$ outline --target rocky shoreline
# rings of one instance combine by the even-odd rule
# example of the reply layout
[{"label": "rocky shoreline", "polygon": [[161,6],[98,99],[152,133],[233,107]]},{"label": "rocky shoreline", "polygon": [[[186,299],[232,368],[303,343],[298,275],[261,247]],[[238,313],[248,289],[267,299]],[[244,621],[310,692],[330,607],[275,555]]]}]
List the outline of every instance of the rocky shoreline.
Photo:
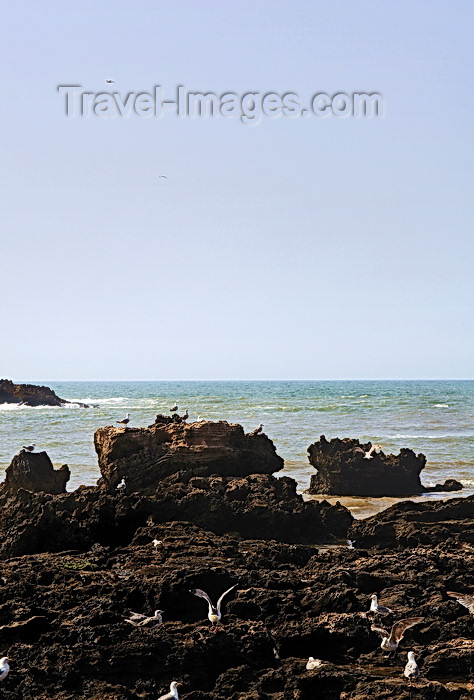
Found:
[{"label": "rocky shoreline", "polygon": [[[0,641],[12,668],[0,687],[5,700],[71,700],[76,697],[97,700],[157,700],[173,680],[181,682],[180,697],[186,700],[364,700],[372,698],[467,700],[472,694],[474,616],[446,592],[474,593],[474,497],[420,504],[401,503],[365,521],[355,521],[345,507],[301,499],[291,478],[273,476],[283,466],[268,436],[245,434],[241,427],[221,422],[186,423],[160,416],[150,428],[101,428],[94,437],[102,476],[96,487],[83,487],[66,494],[69,468],[54,469],[46,453],[22,452],[14,458],[0,491]],[[417,615],[424,620],[407,631],[394,662],[387,661],[367,613],[373,592],[395,612],[387,623]],[[189,591],[200,588],[214,600],[236,583],[224,603],[222,624],[213,632],[207,619],[207,605]],[[153,631],[133,626],[124,620],[130,610],[152,615],[155,609],[163,610],[163,624]],[[402,676],[408,650],[414,650],[422,674],[412,688]],[[314,670],[305,669],[309,655],[323,662]],[[122,492],[115,487],[125,477],[127,486]],[[356,541],[354,550],[345,544],[346,537]]]}]

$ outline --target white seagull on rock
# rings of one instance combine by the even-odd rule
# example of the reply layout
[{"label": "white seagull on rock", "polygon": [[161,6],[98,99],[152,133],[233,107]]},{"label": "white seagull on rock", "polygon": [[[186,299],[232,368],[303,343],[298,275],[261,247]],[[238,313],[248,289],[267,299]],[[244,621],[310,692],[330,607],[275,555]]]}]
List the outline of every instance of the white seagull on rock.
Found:
[{"label": "white seagull on rock", "polygon": [[377,615],[385,616],[394,613],[391,609],[378,604],[377,594],[370,595],[371,603],[369,612],[371,612]]},{"label": "white seagull on rock", "polygon": [[309,670],[313,670],[322,666],[323,662],[319,659],[315,659],[315,658],[310,656],[306,665],[306,669]]},{"label": "white seagull on rock", "polygon": [[116,486],[116,490],[120,492],[124,492],[125,491],[127,487],[126,480],[127,477],[123,477],[120,483]]},{"label": "white seagull on rock", "polygon": [[8,674],[10,670],[10,667],[8,662],[9,658],[5,656],[5,657],[0,658],[0,680],[3,680]]},{"label": "white seagull on rock", "polygon": [[211,623],[212,627],[216,628],[217,624],[221,619],[221,608],[222,602],[225,596],[237,586],[237,583],[230,588],[225,591],[220,597],[217,602],[217,606],[214,606],[207,593],[200,589],[190,589],[190,592],[197,596],[205,599],[208,603],[209,608],[208,611],[208,618]]},{"label": "white seagull on rock", "polygon": [[32,443],[31,445],[27,446],[23,446],[23,450],[30,452],[33,452],[36,446],[36,444]]},{"label": "white seagull on rock", "polygon": [[116,422],[119,424],[121,424],[127,426],[130,421],[130,413],[127,413],[125,418]]},{"label": "white seagull on rock", "polygon": [[173,681],[170,685],[170,692],[163,695],[158,698],[158,700],[179,700],[178,690],[178,686],[182,684],[175,681]]},{"label": "white seagull on rock", "polygon": [[261,433],[263,428],[263,424],[260,424],[258,427],[251,432],[250,431],[249,435],[253,436]]},{"label": "white seagull on rock", "polygon": [[414,617],[401,620],[395,623],[391,628],[390,632],[373,624],[371,626],[371,630],[377,632],[382,638],[381,647],[383,651],[388,651],[390,656],[395,657],[399,644],[403,637],[406,630],[411,627],[421,622],[425,618],[419,617]]},{"label": "white seagull on rock", "polygon": [[419,669],[417,664],[415,660],[415,655],[413,651],[409,651],[408,654],[408,661],[405,667],[404,672],[404,676],[409,679],[410,683],[419,676]]},{"label": "white seagull on rock", "polygon": [[155,549],[163,544],[163,541],[157,539],[153,539],[152,544]]}]

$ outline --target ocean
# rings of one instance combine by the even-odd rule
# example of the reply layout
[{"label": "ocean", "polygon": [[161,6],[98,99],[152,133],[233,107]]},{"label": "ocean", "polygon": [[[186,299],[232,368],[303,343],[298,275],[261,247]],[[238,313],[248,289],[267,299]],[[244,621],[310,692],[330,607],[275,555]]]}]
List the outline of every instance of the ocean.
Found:
[{"label": "ocean", "polygon": [[[303,494],[314,471],[307,459],[307,447],[324,434],[328,439],[349,437],[381,444],[385,452],[397,453],[401,447],[408,447],[427,456],[427,465],[420,476],[424,485],[433,485],[452,477],[462,482],[465,490],[452,494],[429,494],[411,498],[418,501],[474,494],[474,381],[375,381],[214,381],[28,382],[49,386],[61,397],[69,400],[97,404],[96,408],[85,409],[74,406],[59,408],[0,405],[0,467],[4,470],[24,444],[36,443],[38,450],[46,450],[56,468],[68,463],[72,474],[67,490],[95,483],[100,476],[93,444],[94,431],[101,426],[113,424],[130,412],[132,426],[146,426],[152,424],[157,413],[167,413],[176,401],[182,414],[188,408],[190,422],[199,416],[206,420],[224,420],[241,423],[247,432],[263,422],[265,431],[286,463],[282,473],[297,479],[299,491]],[[388,498],[352,498],[330,497],[329,502],[341,501],[358,518],[366,517],[402,499]]]}]

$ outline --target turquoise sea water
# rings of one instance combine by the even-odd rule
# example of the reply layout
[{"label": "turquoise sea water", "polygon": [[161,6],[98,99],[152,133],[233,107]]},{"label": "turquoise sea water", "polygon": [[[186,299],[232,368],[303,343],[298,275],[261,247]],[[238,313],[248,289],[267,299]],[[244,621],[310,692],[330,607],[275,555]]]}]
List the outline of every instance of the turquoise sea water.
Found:
[{"label": "turquoise sea water", "polygon": [[[50,386],[64,399],[97,404],[97,408],[33,408],[0,404],[0,468],[5,469],[23,444],[36,443],[39,450],[46,450],[55,466],[68,463],[72,473],[68,491],[82,484],[94,484],[99,476],[93,441],[94,431],[99,427],[112,424],[131,412],[131,426],[147,426],[153,422],[157,413],[167,413],[176,400],[181,414],[188,408],[190,422],[199,416],[203,419],[239,422],[249,431],[262,422],[266,433],[275,443],[277,451],[285,460],[284,472],[297,480],[301,491],[307,488],[313,470],[307,459],[306,448],[323,434],[327,437],[352,437],[381,443],[385,452],[397,452],[402,446],[427,455],[427,465],[422,474],[422,482],[428,486],[454,477],[466,486],[460,494],[433,494],[416,498],[420,500],[474,494],[474,381],[243,381],[209,382],[205,381],[95,382],[31,382]],[[350,508],[356,517],[364,517],[400,499],[329,498],[339,500]]]}]

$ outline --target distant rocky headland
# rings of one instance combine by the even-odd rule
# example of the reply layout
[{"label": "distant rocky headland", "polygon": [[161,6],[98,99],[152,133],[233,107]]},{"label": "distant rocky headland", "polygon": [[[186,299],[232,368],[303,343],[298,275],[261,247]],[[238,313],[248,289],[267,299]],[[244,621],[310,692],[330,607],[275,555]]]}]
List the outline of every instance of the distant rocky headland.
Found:
[{"label": "distant rocky headland", "polygon": [[7,403],[23,405],[34,407],[39,406],[54,406],[58,407],[73,403],[82,407],[90,407],[90,405],[77,402],[72,402],[58,397],[54,391],[48,387],[29,384],[14,384],[11,380],[5,379],[0,379],[0,403]]},{"label": "distant rocky headland", "polygon": [[[11,672],[0,684],[4,700],[73,700],[80,697],[96,700],[155,700],[168,691],[171,681],[180,681],[179,700],[364,700],[368,697],[383,700],[467,700],[473,695],[472,654],[473,616],[448,591],[474,592],[474,497],[418,504],[405,501],[367,520],[357,522],[343,505],[302,499],[292,478],[275,476],[284,465],[268,435],[245,433],[242,426],[221,421],[188,423],[179,417],[158,415],[148,428],[105,426],[93,436],[101,474],[98,484],[65,492],[70,473],[67,464],[55,470],[47,453],[24,450],[14,456],[0,490],[0,637],[3,653],[10,658]],[[421,620],[406,632],[396,659],[389,663],[371,626],[376,620],[368,612],[372,593],[393,611],[382,626],[415,616]],[[196,589],[207,591],[214,603],[224,591],[235,586],[224,602],[221,621],[215,630],[209,627],[207,603],[191,593]],[[130,611],[150,615],[162,609],[163,623],[151,630],[126,623]],[[408,650],[415,651],[421,676],[412,686],[403,675]],[[311,671],[306,666],[310,655],[320,661]]]}]

